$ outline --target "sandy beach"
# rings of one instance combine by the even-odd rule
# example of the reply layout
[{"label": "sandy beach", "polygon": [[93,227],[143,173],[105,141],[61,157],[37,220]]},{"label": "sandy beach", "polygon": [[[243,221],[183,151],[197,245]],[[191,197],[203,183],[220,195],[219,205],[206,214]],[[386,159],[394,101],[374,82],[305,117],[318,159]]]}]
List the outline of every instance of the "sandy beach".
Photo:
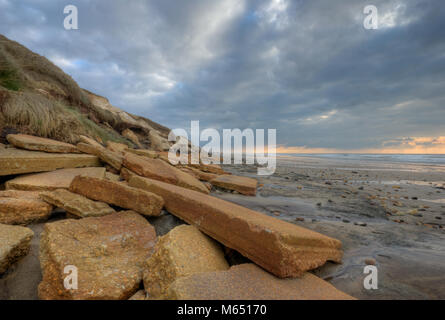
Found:
[{"label": "sandy beach", "polygon": [[[251,166],[225,166],[227,171],[257,178],[261,186],[256,197],[248,197],[216,191],[216,196],[339,239],[343,242],[344,256],[342,264],[329,263],[313,272],[341,290],[359,299],[445,299],[445,165],[438,163],[418,163],[334,158],[282,156],[278,158],[275,175],[260,177],[256,175],[256,168]],[[365,290],[363,286],[365,264],[375,264],[378,269],[378,290]]]}]

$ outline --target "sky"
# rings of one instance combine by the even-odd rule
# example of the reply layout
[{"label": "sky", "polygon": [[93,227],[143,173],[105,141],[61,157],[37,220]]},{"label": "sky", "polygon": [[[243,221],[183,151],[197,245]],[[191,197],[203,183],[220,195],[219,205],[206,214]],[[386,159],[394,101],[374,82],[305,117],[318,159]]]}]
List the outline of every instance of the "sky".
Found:
[{"label": "sky", "polygon": [[[189,129],[191,120],[200,120],[200,129],[277,129],[278,152],[293,153],[361,152],[366,153],[445,153],[445,2],[441,0],[191,0],[184,1],[170,0],[149,1],[127,0],[0,0],[0,33],[45,56],[73,77],[81,87],[108,98],[112,104],[129,112],[147,117],[168,127]],[[71,3],[78,8],[78,30],[65,30],[63,23],[65,18],[64,7]],[[374,5],[378,10],[378,29],[366,29],[364,7]]]}]

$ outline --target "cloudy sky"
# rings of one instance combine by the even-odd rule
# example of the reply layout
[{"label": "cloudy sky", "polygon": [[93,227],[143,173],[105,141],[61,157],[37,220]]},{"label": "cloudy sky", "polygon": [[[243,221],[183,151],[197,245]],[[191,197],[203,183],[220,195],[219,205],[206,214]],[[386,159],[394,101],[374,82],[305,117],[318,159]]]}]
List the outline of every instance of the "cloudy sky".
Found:
[{"label": "cloudy sky", "polygon": [[[445,153],[445,1],[436,0],[182,0],[139,1],[135,0],[0,0],[0,33],[47,57],[69,74],[84,88],[109,98],[111,103],[127,111],[148,117],[171,128],[189,128],[191,120],[200,120],[201,128],[277,128],[277,144],[282,152],[412,152]],[[77,5],[79,12],[79,29],[67,31],[63,27],[63,8],[69,4]],[[364,7],[371,4],[378,8],[378,30],[368,30],[363,27]]]}]

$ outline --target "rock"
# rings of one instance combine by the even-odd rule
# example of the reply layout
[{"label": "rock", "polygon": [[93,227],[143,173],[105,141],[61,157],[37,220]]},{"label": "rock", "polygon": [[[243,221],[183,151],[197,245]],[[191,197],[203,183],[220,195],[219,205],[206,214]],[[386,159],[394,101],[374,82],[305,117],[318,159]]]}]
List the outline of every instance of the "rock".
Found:
[{"label": "rock", "polygon": [[113,152],[120,154],[122,154],[129,148],[128,145],[120,143],[109,141],[107,143],[107,149]]},{"label": "rock", "polygon": [[4,191],[0,191],[0,198],[12,198],[25,199],[36,200],[40,200],[40,192],[36,191],[31,191],[11,190],[2,190]]},{"label": "rock", "polygon": [[130,179],[129,185],[155,193],[163,197],[167,211],[185,221],[197,227],[203,232],[228,247],[236,250],[270,272],[280,277],[289,277],[300,276],[306,271],[319,267],[328,261],[340,262],[342,254],[340,241],[284,221],[280,220],[232,203],[198,192],[150,179],[135,176]]},{"label": "rock", "polygon": [[95,140],[85,136],[81,135],[79,137],[79,141],[86,144],[89,144],[98,148],[99,148],[103,147],[100,143]]},{"label": "rock", "polygon": [[143,215],[152,216],[159,216],[164,203],[163,199],[159,196],[153,193],[130,187],[120,182],[115,182],[107,180],[83,176],[77,176],[73,181],[70,187],[70,191],[87,197],[93,200],[100,201],[127,209],[133,210]]},{"label": "rock", "polygon": [[51,171],[58,169],[67,168],[96,167],[100,167],[100,162],[97,156],[78,154],[55,154],[21,150],[13,148],[9,148],[0,151],[0,176],[8,175],[29,173]]},{"label": "rock", "polygon": [[137,136],[133,131],[129,129],[125,129],[122,133],[122,136],[126,137],[128,139],[133,142],[136,146],[141,147],[141,145],[138,137]]},{"label": "rock", "polygon": [[70,144],[50,139],[43,138],[29,135],[19,134],[10,134],[6,136],[7,141],[16,147],[23,149],[34,151],[42,151],[52,153],[80,153],[75,146]]},{"label": "rock", "polygon": [[34,222],[47,220],[50,217],[53,207],[45,202],[39,199],[39,193],[22,191],[0,191],[0,224],[20,224],[25,225]]},{"label": "rock", "polygon": [[56,171],[26,175],[15,178],[6,182],[6,189],[33,191],[43,191],[61,189],[59,188],[68,189],[71,183],[76,176],[81,175],[99,178],[105,178],[105,168],[99,167],[93,167],[91,168],[61,169]]},{"label": "rock", "polygon": [[34,232],[30,229],[25,227],[0,224],[0,275],[4,273],[10,266],[16,262],[22,257],[28,254],[30,247],[31,240],[34,236]]},{"label": "rock", "polygon": [[113,181],[117,181],[115,182],[121,181],[121,177],[118,175],[110,172],[106,172],[105,174],[105,178],[108,180]]},{"label": "rock", "polygon": [[240,264],[242,265],[233,266],[227,271],[221,271],[201,273],[178,279],[169,288],[167,297],[170,299],[189,300],[353,300],[354,298],[338,290],[332,285],[310,273],[304,273],[301,278],[295,279],[280,279],[270,274],[253,264]]},{"label": "rock", "polygon": [[158,240],[153,253],[147,261],[143,276],[144,286],[149,298],[154,299],[164,299],[168,288],[176,279],[202,272],[222,270],[226,270],[230,267],[225,259],[221,247],[214,241],[199,231],[195,226],[183,225],[175,228]]},{"label": "rock", "polygon": [[91,200],[81,195],[68,191],[64,189],[60,189],[50,192],[44,192],[39,195],[45,201],[55,206],[63,209],[67,212],[77,217],[81,218],[102,216],[116,212],[115,210],[105,203]]},{"label": "rock", "polygon": [[123,180],[128,182],[131,178],[133,176],[137,176],[137,174],[133,172],[132,171],[127,169],[128,168],[123,167],[120,172],[120,176]]},{"label": "rock", "polygon": [[149,217],[148,220],[153,227],[154,227],[158,236],[162,236],[166,234],[176,227],[185,224],[185,222],[175,216],[170,214],[164,210],[163,209],[160,216],[154,217]]},{"label": "rock", "polygon": [[[156,240],[156,235],[153,227],[141,216],[133,212],[120,212],[101,217],[93,217],[77,220],[68,219],[46,224],[40,240],[40,262],[42,269],[43,279],[38,288],[39,298],[44,300],[67,299],[83,300],[92,299],[127,299],[137,292],[142,279],[142,274],[144,262],[150,256]],[[64,273],[66,266],[76,266],[78,276],[78,290],[65,289],[64,280],[71,272]]]},{"label": "rock", "polygon": [[140,290],[138,291],[132,296],[127,300],[146,300],[146,294],[144,290]]},{"label": "rock", "polygon": [[209,165],[204,164],[200,163],[202,164],[189,164],[188,166],[199,170],[202,171],[219,175],[230,175],[230,173],[225,172],[221,167],[220,165],[214,164],[207,164]]},{"label": "rock", "polygon": [[230,190],[233,190],[245,195],[255,196],[256,192],[257,184],[257,180],[252,178],[230,175],[222,175],[210,180],[211,184],[218,187]]},{"label": "rock", "polygon": [[367,225],[367,223],[363,222],[354,222],[354,225],[359,226],[366,227]]},{"label": "rock", "polygon": [[180,168],[180,170],[192,175],[196,178],[200,180],[207,181],[209,181],[218,177],[218,175],[216,174],[205,172],[202,171],[191,167],[182,167],[184,168]]},{"label": "rock", "polygon": [[4,144],[0,143],[0,149],[5,149],[6,147]]},{"label": "rock", "polygon": [[122,155],[119,154],[109,150],[103,147],[99,147],[88,144],[82,143],[78,143],[77,148],[82,152],[89,154],[94,155],[98,157],[104,162],[108,164],[117,170],[120,170],[122,166],[122,162],[123,158]]},{"label": "rock", "polygon": [[128,153],[124,156],[123,166],[141,176],[173,184],[208,194],[209,190],[198,180],[192,176],[158,159],[152,159]]},{"label": "rock", "polygon": [[138,149],[127,149],[126,152],[132,153],[141,156],[143,156],[155,159],[158,158],[159,158],[159,153],[156,153],[158,152],[152,150]]},{"label": "rock", "polygon": [[150,130],[149,134],[148,136],[151,143],[151,148],[158,151],[167,151],[170,149],[170,145],[168,142],[168,140],[160,136],[158,132],[155,130]]}]

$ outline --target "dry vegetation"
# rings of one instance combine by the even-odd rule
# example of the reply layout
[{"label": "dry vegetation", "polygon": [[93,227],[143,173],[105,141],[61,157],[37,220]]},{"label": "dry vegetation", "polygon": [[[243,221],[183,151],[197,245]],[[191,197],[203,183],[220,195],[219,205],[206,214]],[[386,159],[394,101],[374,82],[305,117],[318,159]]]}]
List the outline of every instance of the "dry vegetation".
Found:
[{"label": "dry vegetation", "polygon": [[[84,90],[82,90],[72,78],[44,57],[34,53],[23,46],[0,35],[0,140],[9,132],[14,131],[46,137],[73,143],[77,141],[80,133],[105,142],[109,140],[132,144],[119,134],[125,127],[117,116],[110,112],[93,106]],[[153,127],[166,129],[158,124],[146,119]]]}]

